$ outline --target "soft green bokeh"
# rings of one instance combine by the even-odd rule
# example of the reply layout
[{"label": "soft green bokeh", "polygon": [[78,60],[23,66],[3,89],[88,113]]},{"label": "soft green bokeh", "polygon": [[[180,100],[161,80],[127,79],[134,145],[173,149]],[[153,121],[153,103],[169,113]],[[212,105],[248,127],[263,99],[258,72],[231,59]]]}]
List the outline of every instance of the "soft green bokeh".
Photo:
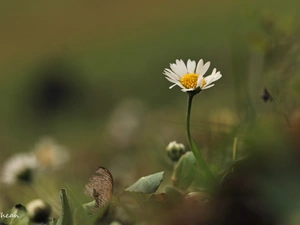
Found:
[{"label": "soft green bokeh", "polygon": [[[166,169],[165,182],[170,182],[172,167],[164,151],[169,142],[175,140],[186,144],[185,127],[186,95],[176,87],[169,91],[170,84],[163,76],[162,71],[177,59],[187,59],[211,61],[209,72],[216,67],[224,75],[213,88],[202,93],[194,99],[191,120],[192,134],[209,161],[214,163],[211,167],[217,173],[231,160],[233,138],[238,135],[242,141],[245,129],[257,119],[268,118],[277,109],[270,103],[264,103],[261,98],[264,87],[272,87],[275,96],[286,80],[273,61],[269,68],[264,58],[265,34],[260,22],[268,12],[273,12],[271,18],[277,19],[287,34],[293,31],[294,24],[285,18],[296,18],[300,11],[300,1],[237,1],[206,0],[170,1],[163,0],[145,1],[67,1],[8,1],[0,3],[0,104],[0,136],[1,164],[14,153],[31,151],[41,136],[50,135],[70,150],[71,160],[62,171],[40,177],[38,181],[42,188],[36,193],[28,188],[28,195],[20,194],[15,187],[7,190],[7,197],[0,206],[12,205],[17,199],[24,203],[50,191],[49,198],[58,204],[58,191],[66,184],[78,195],[93,172],[99,165],[107,167],[114,176],[117,190],[123,189],[142,176]],[[299,95],[299,79],[293,78],[280,93],[284,97],[288,96],[291,104],[284,99],[279,111],[286,104],[288,118],[299,104],[291,100]],[[52,104],[47,103],[49,98],[42,86],[50,84],[48,78],[57,89],[57,84],[62,85],[62,92]],[[283,73],[295,78],[299,72],[295,69]],[[272,118],[284,122],[285,118],[276,113]],[[241,140],[238,147],[242,149],[244,144]],[[82,193],[79,202],[86,198]],[[132,119],[132,123],[123,123]],[[58,93],[55,87],[52,92]]]}]

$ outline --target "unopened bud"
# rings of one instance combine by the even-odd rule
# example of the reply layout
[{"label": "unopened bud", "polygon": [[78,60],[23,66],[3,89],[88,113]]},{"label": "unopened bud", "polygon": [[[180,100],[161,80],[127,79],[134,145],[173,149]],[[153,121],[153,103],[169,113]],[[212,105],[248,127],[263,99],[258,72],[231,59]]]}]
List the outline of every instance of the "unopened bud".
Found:
[{"label": "unopened bud", "polygon": [[50,205],[44,201],[40,199],[36,199],[28,203],[26,207],[28,215],[31,221],[37,223],[47,223],[52,210]]},{"label": "unopened bud", "polygon": [[175,141],[171,141],[173,142],[170,142],[166,148],[167,154],[169,157],[173,162],[177,162],[182,155],[186,153],[186,151],[185,147],[182,143],[178,143]]}]

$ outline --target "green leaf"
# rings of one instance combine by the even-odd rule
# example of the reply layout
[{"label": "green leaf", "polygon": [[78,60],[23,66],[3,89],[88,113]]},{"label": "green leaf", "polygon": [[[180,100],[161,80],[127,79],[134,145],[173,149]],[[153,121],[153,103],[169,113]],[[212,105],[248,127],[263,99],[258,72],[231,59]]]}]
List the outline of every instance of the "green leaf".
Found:
[{"label": "green leaf", "polygon": [[76,224],[81,224],[92,225],[94,224],[105,225],[112,221],[112,217],[114,213],[114,208],[110,202],[104,205],[103,207],[99,208],[95,200],[94,201],[83,204],[82,206],[76,209],[74,217],[75,217]]},{"label": "green leaf", "polygon": [[89,202],[82,205],[82,206],[84,210],[88,215],[92,215],[99,211],[100,209],[97,204],[95,200],[91,201],[93,202]]},{"label": "green leaf", "polygon": [[177,163],[173,172],[172,180],[175,187],[180,189],[183,190],[187,190],[187,188],[191,185],[195,178],[195,175],[198,174],[197,165],[196,167],[197,162],[196,158],[192,152],[187,152],[187,153],[183,155]]},{"label": "green leaf", "polygon": [[142,177],[132,185],[126,189],[125,190],[125,191],[132,192],[147,194],[151,194],[155,192],[157,190],[161,183],[163,179],[164,173],[164,171],[153,174],[143,177]]},{"label": "green leaf", "polygon": [[0,225],[1,225],[1,222],[5,225],[6,224],[13,225],[17,225],[28,224],[29,220],[29,218],[27,214],[26,209],[23,205],[19,204],[17,204],[8,212],[3,214],[9,217],[5,218],[5,216],[3,216],[4,218],[2,222],[1,220]]},{"label": "green leaf", "polygon": [[73,216],[71,207],[68,199],[67,194],[65,189],[61,189],[60,196],[62,206],[61,217],[58,219],[57,224],[58,225],[73,225]]},{"label": "green leaf", "polygon": [[[200,152],[200,151],[197,145],[193,139],[191,143],[193,151],[195,157],[198,161],[201,167],[201,168],[204,172],[206,177],[205,181],[206,185],[211,186],[209,187],[214,187],[218,182],[218,181],[212,173],[209,168],[205,161],[205,160]],[[199,183],[199,177],[200,179],[201,184],[203,180],[202,177],[197,169],[196,168],[196,173],[197,171],[198,175],[194,177],[197,178],[197,182]]]},{"label": "green leaf", "polygon": [[49,221],[49,225],[56,225],[56,221],[57,222],[54,218],[50,218]]}]

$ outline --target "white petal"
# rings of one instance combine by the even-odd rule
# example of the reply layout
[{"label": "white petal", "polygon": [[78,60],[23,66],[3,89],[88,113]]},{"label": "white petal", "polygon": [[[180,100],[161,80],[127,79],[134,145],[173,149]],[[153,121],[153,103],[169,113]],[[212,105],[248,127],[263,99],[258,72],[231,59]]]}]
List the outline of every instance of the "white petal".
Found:
[{"label": "white petal", "polygon": [[[166,79],[172,83],[173,83],[181,88],[185,88],[184,87],[179,81],[170,79],[171,78],[165,77]],[[170,88],[174,86],[172,84],[172,86]]]},{"label": "white petal", "polygon": [[193,88],[189,88],[191,89],[186,89],[186,91],[192,91],[196,89]]},{"label": "white petal", "polygon": [[176,75],[182,77],[180,76],[184,76],[183,75],[180,71],[179,67],[175,64],[170,64],[170,67],[171,69]]},{"label": "white petal", "polygon": [[205,82],[206,80],[207,85],[221,78],[220,74],[221,76],[220,72],[217,72],[216,74],[216,68],[214,68],[211,75],[205,77]]},{"label": "white petal", "polygon": [[185,88],[182,88],[181,91],[183,92],[187,92],[189,90]]},{"label": "white petal", "polygon": [[212,72],[212,74],[214,74],[218,71],[217,70],[215,67]]},{"label": "white petal", "polygon": [[204,60],[200,59],[197,65],[196,72],[196,74],[199,74],[200,69],[203,67],[203,61]]},{"label": "white petal", "polygon": [[176,65],[180,65],[181,58],[180,60],[178,59],[176,59],[175,62]]},{"label": "white petal", "polygon": [[[221,72],[216,72],[218,73],[213,73],[205,78],[205,79],[207,83],[208,84],[209,84],[218,80],[223,76],[219,73]],[[213,72],[215,72],[214,70]]]},{"label": "white petal", "polygon": [[176,60],[176,64],[170,64],[170,67],[177,75],[181,77],[187,73],[187,70],[185,65],[183,61],[182,60],[180,61],[181,60]]},{"label": "white petal", "polygon": [[175,61],[178,61],[177,65],[179,66],[183,75],[187,74],[187,69],[185,64],[183,60],[182,59],[178,60]]},{"label": "white petal", "polygon": [[195,72],[196,62],[189,59],[187,62],[187,71],[188,73],[193,74]]},{"label": "white petal", "polygon": [[212,84],[207,86],[206,86],[201,89],[204,90],[212,87],[216,84]]},{"label": "white petal", "polygon": [[179,76],[170,70],[166,69],[165,70],[163,73],[165,75],[171,78],[178,80],[180,79],[180,76]]},{"label": "white petal", "polygon": [[216,75],[212,74],[210,75],[206,77],[205,76],[205,80],[207,85],[213,82],[212,80],[213,80],[215,76]]},{"label": "white petal", "polygon": [[176,82],[177,85],[181,88],[185,88],[180,82]]},{"label": "white petal", "polygon": [[210,62],[208,62],[204,64],[202,68],[201,67],[197,73],[203,76],[207,71],[210,65]]},{"label": "white petal", "polygon": [[199,76],[197,82],[197,87],[200,87],[201,83],[202,85],[202,80],[205,79],[201,76]]},{"label": "white petal", "polygon": [[196,90],[194,88],[186,89],[188,88],[183,88],[180,90],[184,92]]},{"label": "white petal", "polygon": [[169,89],[171,89],[177,85],[178,84],[174,84],[170,86]]},{"label": "white petal", "polygon": [[165,77],[166,79],[172,83],[178,82],[176,80],[169,77]]},{"label": "white petal", "polygon": [[218,72],[213,78],[211,81],[212,82],[214,82],[218,80],[223,76]]}]

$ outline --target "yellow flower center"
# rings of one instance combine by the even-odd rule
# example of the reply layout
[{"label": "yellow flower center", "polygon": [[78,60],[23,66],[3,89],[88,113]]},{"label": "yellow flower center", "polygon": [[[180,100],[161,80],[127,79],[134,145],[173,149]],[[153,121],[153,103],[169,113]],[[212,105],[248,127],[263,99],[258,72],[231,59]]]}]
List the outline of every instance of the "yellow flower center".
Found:
[{"label": "yellow flower center", "polygon": [[[187,74],[183,76],[180,81],[183,86],[188,89],[192,89],[191,88],[195,89],[197,87],[197,83],[199,75],[200,74]],[[205,79],[202,79],[202,84],[201,82],[200,88],[204,87],[206,84],[206,83]]]},{"label": "yellow flower center", "polygon": [[183,76],[180,81],[183,86],[188,89],[194,88],[194,89],[196,88],[199,75],[197,74],[187,74]]}]

